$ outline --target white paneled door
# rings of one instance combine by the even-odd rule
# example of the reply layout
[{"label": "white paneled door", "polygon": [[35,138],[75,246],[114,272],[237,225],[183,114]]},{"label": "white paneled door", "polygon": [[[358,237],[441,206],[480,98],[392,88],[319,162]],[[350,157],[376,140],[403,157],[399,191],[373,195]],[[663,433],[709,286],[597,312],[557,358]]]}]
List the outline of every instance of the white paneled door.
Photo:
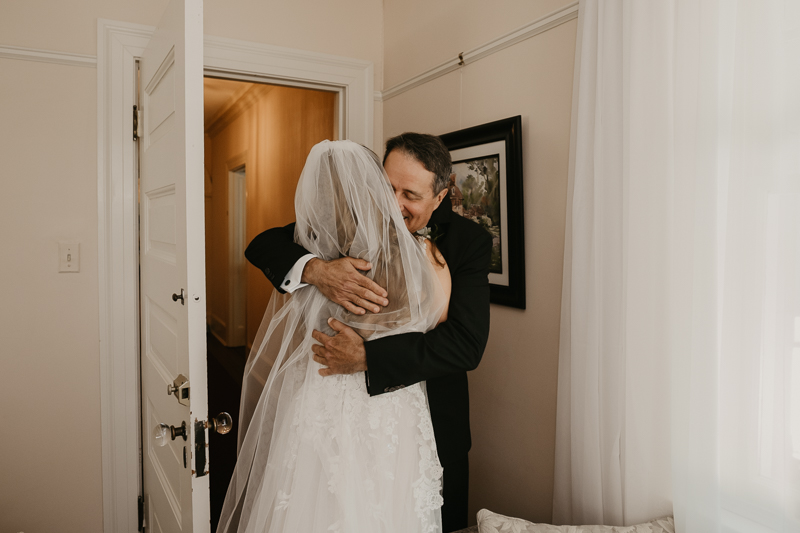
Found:
[{"label": "white paneled door", "polygon": [[203,0],[171,0],[141,59],[140,74],[142,123],[140,149],[141,387],[145,526],[147,532],[204,532],[210,530],[207,447],[207,390],[206,379],[203,144]]}]

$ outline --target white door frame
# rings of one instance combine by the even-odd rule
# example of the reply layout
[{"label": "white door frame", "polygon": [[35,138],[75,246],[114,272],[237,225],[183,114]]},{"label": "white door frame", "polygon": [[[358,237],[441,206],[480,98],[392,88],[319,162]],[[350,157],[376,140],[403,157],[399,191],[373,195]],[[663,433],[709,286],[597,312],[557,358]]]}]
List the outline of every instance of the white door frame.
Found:
[{"label": "white door frame", "polygon": [[[243,346],[247,343],[246,320],[246,261],[244,255],[246,244],[246,197],[247,151],[227,161],[226,167],[228,178],[228,274],[228,302],[228,323],[226,339],[228,346]],[[246,176],[242,177],[240,173],[243,168]]]},{"label": "white door frame", "polygon": [[[138,201],[136,152],[132,135],[135,94],[135,64],[154,31],[154,27],[99,19],[97,29],[97,101],[99,316],[103,510],[104,531],[136,533],[138,523],[137,499],[141,491],[140,421],[139,408]],[[373,67],[371,62],[254,43],[206,36],[204,46],[206,74],[231,78],[331,90],[339,92],[340,138],[350,139],[373,148]]]}]

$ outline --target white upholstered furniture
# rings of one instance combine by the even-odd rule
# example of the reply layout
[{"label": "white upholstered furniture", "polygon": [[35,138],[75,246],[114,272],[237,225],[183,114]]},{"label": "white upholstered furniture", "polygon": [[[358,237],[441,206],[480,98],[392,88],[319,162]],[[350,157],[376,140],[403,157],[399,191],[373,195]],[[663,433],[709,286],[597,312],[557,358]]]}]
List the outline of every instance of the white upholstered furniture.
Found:
[{"label": "white upholstered furniture", "polygon": [[[477,533],[675,533],[673,517],[662,517],[643,524],[627,526],[580,525],[576,526],[568,525],[560,526],[533,523],[520,519],[494,513],[486,509],[482,509],[477,516]],[[471,528],[463,531],[468,532]]]}]

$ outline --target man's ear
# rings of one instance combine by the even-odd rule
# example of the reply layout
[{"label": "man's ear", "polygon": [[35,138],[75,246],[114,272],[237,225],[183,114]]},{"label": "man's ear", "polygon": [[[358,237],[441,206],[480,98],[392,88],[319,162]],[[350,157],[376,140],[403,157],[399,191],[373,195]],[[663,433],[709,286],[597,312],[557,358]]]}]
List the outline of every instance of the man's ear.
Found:
[{"label": "man's ear", "polygon": [[438,208],[441,203],[446,195],[449,189],[445,188],[444,187],[438,194],[435,199],[435,201],[436,205],[435,205],[434,209]]}]

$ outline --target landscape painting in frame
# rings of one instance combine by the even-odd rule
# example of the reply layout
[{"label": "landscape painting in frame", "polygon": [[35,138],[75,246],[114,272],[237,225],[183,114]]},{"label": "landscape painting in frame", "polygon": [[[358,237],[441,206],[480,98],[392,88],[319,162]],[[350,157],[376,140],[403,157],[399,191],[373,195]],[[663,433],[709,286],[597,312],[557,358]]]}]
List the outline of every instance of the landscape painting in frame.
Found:
[{"label": "landscape painting in frame", "polygon": [[491,155],[458,161],[453,161],[453,166],[450,184],[450,195],[453,211],[479,224],[492,235],[493,241],[490,268],[490,273],[502,276],[504,272],[502,256],[503,251],[501,230],[502,224],[500,194],[500,154],[492,154]]},{"label": "landscape painting in frame", "polygon": [[453,211],[477,223],[492,236],[492,246],[489,279],[492,303],[525,309],[523,196],[522,191],[521,116],[517,116],[439,136],[450,151],[453,167],[449,187],[449,194]]}]

